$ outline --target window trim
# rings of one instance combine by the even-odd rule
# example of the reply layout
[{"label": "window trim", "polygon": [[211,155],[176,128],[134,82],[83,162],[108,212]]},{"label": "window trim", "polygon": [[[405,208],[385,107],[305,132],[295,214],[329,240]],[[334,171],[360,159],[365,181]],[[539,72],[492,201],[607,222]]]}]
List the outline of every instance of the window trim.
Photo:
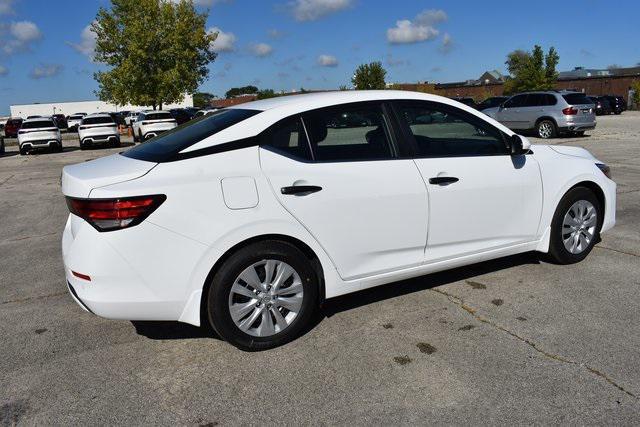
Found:
[{"label": "window trim", "polygon": [[[508,135],[498,128],[476,116],[466,111],[450,105],[433,101],[413,100],[395,100],[390,103],[393,110],[395,118],[399,122],[403,138],[407,141],[413,152],[411,157],[415,159],[438,158],[459,158],[482,157],[511,156],[508,140]],[[408,122],[402,116],[400,110],[401,106],[418,106],[422,108],[429,106],[436,111],[446,112],[450,112],[457,115],[474,126],[487,129],[500,136],[501,141],[505,147],[505,153],[487,154],[465,154],[457,155],[453,154],[441,155],[431,155],[421,154],[418,144]]]}]

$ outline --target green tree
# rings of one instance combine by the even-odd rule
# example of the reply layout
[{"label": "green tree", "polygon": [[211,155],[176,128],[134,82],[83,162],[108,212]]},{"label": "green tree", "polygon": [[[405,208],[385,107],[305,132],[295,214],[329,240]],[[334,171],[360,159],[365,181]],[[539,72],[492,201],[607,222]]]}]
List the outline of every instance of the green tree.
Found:
[{"label": "green tree", "polygon": [[232,98],[240,95],[251,94],[257,94],[259,90],[256,86],[250,85],[246,86],[240,87],[234,87],[230,89],[225,93],[225,96],[228,100],[228,98]]},{"label": "green tree", "polygon": [[110,69],[93,74],[100,87],[96,93],[100,99],[120,104],[148,105],[161,108],[163,104],[182,101],[185,93],[194,93],[209,74],[208,64],[216,59],[216,54],[209,49],[217,34],[208,34],[205,27],[208,13],[197,13],[191,0],[170,1],[160,0],[112,0],[110,9],[100,7],[91,29],[96,35],[95,60],[106,65]]},{"label": "green tree", "polygon": [[511,76],[506,82],[504,86],[504,90],[505,94],[509,94],[519,92],[537,90],[549,90],[554,88],[558,75],[556,68],[559,60],[559,56],[554,47],[551,47],[546,55],[540,46],[535,45],[532,52],[517,50],[510,53],[507,58],[506,64]]},{"label": "green tree", "polygon": [[257,91],[257,99],[264,99],[273,98],[281,95],[275,93],[273,89],[263,89],[265,90],[261,90]]},{"label": "green tree", "polygon": [[205,92],[198,92],[193,95],[193,101],[194,107],[199,108],[205,108],[210,106],[210,100],[215,99],[215,95]]},{"label": "green tree", "polygon": [[385,81],[386,71],[380,62],[374,62],[367,64],[361,64],[356,70],[352,78],[352,82],[354,87],[359,90],[385,89],[386,85]]},{"label": "green tree", "polygon": [[632,84],[632,88],[634,91],[632,102],[636,109],[640,108],[640,81],[637,81]]}]

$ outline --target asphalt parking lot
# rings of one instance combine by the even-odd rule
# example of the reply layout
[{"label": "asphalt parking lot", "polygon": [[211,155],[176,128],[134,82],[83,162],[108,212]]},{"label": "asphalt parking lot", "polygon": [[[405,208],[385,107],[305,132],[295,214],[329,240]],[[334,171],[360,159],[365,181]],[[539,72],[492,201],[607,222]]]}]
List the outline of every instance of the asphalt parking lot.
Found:
[{"label": "asphalt parking lot", "polygon": [[611,166],[618,188],[617,224],[583,263],[569,266],[550,265],[529,253],[388,285],[328,302],[315,328],[285,347],[258,353],[244,353],[210,335],[207,331],[178,323],[110,321],[83,312],[66,292],[59,239],[68,213],[59,185],[61,167],[120,151],[116,149],[77,150],[77,142],[69,141],[64,153],[19,156],[13,145],[0,160],[0,424],[246,424],[440,424],[444,423],[513,424],[639,424],[640,420],[640,112],[626,112],[621,116],[598,117],[598,128],[587,137],[555,139],[552,143],[584,146]]}]

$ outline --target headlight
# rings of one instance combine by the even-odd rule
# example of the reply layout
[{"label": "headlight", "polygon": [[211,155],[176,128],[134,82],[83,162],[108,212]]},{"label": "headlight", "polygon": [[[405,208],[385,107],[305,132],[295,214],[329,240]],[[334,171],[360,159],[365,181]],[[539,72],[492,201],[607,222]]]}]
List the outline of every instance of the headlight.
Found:
[{"label": "headlight", "polygon": [[610,179],[611,179],[611,176],[610,167],[605,164],[601,163],[596,163],[596,166],[601,170],[604,175]]}]

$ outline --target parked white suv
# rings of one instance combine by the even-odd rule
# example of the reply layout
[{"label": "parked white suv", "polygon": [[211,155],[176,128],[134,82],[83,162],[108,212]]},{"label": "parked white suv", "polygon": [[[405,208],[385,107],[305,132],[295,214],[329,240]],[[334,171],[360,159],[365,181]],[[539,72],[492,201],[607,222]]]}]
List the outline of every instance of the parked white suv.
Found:
[{"label": "parked white suv", "polygon": [[49,148],[59,152],[63,149],[62,144],[62,140],[60,131],[53,119],[49,118],[33,118],[24,121],[18,133],[19,150],[22,155],[26,154],[31,151],[37,149]]},{"label": "parked white suv", "polygon": [[325,299],[434,272],[528,251],[548,253],[556,262],[566,264],[583,260],[615,221],[616,185],[609,177],[609,168],[581,147],[535,145],[484,114],[458,102],[438,96],[413,92],[384,90],[315,93],[267,99],[223,109],[122,153],[63,168],[62,189],[71,212],[62,235],[62,250],[68,289],[78,304],[96,315],[117,319],[176,320],[196,325],[209,322],[220,336],[242,349],[265,349],[288,342],[310,325],[317,307]]},{"label": "parked white suv", "polygon": [[84,150],[90,146],[98,144],[108,144],[115,147],[120,145],[120,138],[117,126],[112,117],[108,114],[92,114],[83,117],[78,130],[80,148]]},{"label": "parked white suv", "polygon": [[83,113],[76,113],[71,115],[70,115],[67,120],[67,128],[69,132],[77,132],[78,128],[79,127],[83,117],[87,114]]},{"label": "parked white suv", "polygon": [[132,126],[135,122],[140,112],[138,111],[130,111],[125,117],[124,119],[126,127],[127,126]]},{"label": "parked white suv", "polygon": [[177,126],[177,122],[171,113],[167,111],[148,111],[144,112],[141,112],[136,120],[133,124],[133,128],[134,140],[141,142],[174,128]]}]

